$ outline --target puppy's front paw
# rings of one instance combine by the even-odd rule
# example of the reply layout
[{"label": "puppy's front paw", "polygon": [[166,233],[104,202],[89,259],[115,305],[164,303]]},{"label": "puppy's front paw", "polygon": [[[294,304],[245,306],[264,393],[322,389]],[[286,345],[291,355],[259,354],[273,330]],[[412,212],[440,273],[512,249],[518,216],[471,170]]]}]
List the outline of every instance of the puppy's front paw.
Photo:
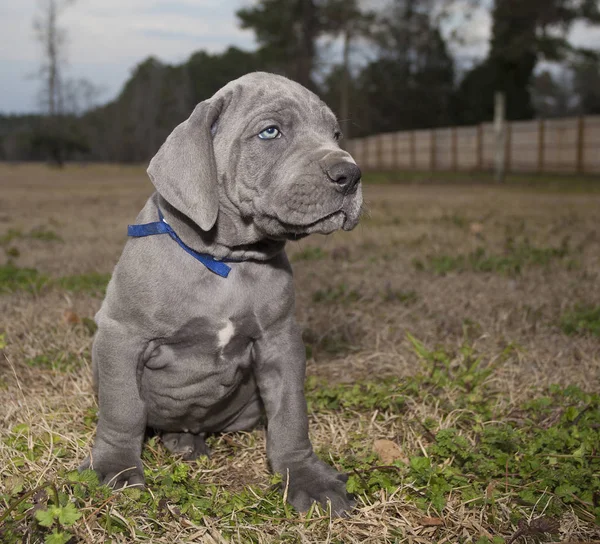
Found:
[{"label": "puppy's front paw", "polygon": [[132,487],[143,488],[145,483],[141,459],[137,458],[129,452],[116,452],[110,453],[104,452],[99,448],[93,447],[91,455],[79,466],[79,471],[90,469],[95,471],[101,484],[106,485],[114,489],[120,489],[126,487]]},{"label": "puppy's front paw", "polygon": [[304,512],[308,510],[313,502],[317,502],[326,507],[329,500],[331,504],[331,510],[334,516],[344,516],[354,507],[355,503],[353,496],[346,491],[347,475],[338,472],[328,465],[315,458],[311,462],[301,467],[294,467],[289,469],[289,481],[287,475],[283,474],[283,487],[287,486],[287,498],[289,503],[300,512]]}]

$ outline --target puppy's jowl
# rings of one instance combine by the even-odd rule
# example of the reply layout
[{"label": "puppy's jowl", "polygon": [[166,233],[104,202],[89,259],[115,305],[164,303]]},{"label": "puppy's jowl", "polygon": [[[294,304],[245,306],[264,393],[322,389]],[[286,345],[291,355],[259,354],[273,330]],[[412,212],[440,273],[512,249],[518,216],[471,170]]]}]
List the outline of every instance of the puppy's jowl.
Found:
[{"label": "puppy's jowl", "polygon": [[285,243],[313,233],[328,233],[357,226],[362,203],[360,171],[350,155],[338,146],[339,130],[335,116],[317,96],[294,82],[273,74],[253,73],[232,82],[196,107],[188,120],[177,126],[151,162],[147,171],[156,189],[129,230],[130,238],[115,269],[102,306],[97,315],[98,330],[93,347],[93,367],[99,402],[99,420],[92,452],[81,468],[94,468],[103,483],[118,487],[145,483],[140,455],[147,426],[161,432],[165,447],[189,460],[207,452],[204,440],[206,433],[253,429],[264,412],[267,419],[267,454],[272,469],[285,477],[289,503],[303,512],[315,501],[332,504],[333,512],[341,514],[353,505],[345,489],[345,477],[315,456],[310,442],[304,393],[305,351],[295,318],[292,272],[284,250]]}]

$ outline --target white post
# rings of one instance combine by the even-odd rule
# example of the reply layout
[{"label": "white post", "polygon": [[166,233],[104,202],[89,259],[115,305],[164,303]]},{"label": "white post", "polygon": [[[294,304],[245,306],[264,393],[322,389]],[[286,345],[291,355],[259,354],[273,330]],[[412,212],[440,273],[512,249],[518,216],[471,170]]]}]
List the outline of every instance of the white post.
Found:
[{"label": "white post", "polygon": [[496,138],[495,161],[495,167],[496,181],[500,183],[504,182],[505,177],[506,131],[505,122],[506,100],[505,94],[502,92],[495,92],[495,112],[494,127]]}]

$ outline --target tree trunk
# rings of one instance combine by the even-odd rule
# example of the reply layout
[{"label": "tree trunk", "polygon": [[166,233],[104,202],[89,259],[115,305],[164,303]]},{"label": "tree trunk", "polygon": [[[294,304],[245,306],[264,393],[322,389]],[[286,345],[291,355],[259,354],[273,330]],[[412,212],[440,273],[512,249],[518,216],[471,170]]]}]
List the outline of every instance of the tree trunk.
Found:
[{"label": "tree trunk", "polygon": [[350,103],[350,51],[351,37],[350,22],[346,19],[345,23],[344,36],[343,63],[343,67],[340,97],[340,121],[343,125],[345,139],[350,139],[351,135],[351,122],[349,117]]},{"label": "tree trunk", "polygon": [[313,89],[312,78],[312,72],[315,54],[315,43],[317,31],[316,8],[313,0],[300,0],[301,6],[302,27],[299,46],[299,57],[297,67],[297,81],[308,88]]}]

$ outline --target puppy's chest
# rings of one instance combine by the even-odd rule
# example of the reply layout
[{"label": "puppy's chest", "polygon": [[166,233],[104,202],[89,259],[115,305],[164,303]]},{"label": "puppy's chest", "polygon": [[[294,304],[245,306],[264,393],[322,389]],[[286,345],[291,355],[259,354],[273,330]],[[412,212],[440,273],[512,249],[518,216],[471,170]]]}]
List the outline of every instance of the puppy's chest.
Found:
[{"label": "puppy's chest", "polygon": [[162,418],[180,418],[192,414],[195,419],[202,418],[215,406],[234,393],[247,378],[252,362],[253,328],[250,320],[241,318],[211,319],[203,316],[191,320],[171,338],[158,339],[150,343],[145,355],[146,359],[141,378],[141,392],[153,414],[155,425]]},{"label": "puppy's chest", "polygon": [[251,346],[259,331],[259,326],[253,315],[224,315],[211,317],[207,316],[199,316],[191,318],[168,338],[161,338],[153,341],[146,352],[148,356],[145,367],[152,369],[162,368],[166,365],[173,365],[180,368],[188,365],[200,371],[209,367],[221,368],[235,366],[246,366],[249,362]]},{"label": "puppy's chest", "polygon": [[280,313],[281,309],[289,305],[289,294],[285,287],[291,284],[287,275],[273,273],[271,267],[244,262],[235,264],[236,268],[227,279],[199,275],[198,283],[189,277],[185,297],[183,291],[173,294],[163,292],[161,303],[152,314],[153,326],[160,336],[151,342],[145,353],[145,374],[155,374],[156,383],[165,384],[170,388],[202,387],[211,392],[213,386],[235,387],[252,363],[252,349],[255,340],[261,337]]}]

